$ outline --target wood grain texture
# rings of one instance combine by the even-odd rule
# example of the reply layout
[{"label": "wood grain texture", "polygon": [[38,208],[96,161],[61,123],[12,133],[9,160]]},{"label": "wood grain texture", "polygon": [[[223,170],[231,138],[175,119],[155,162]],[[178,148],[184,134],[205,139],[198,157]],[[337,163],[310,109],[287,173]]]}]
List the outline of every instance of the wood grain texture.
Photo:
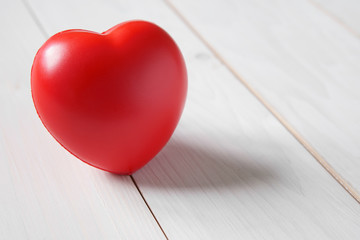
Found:
[{"label": "wood grain texture", "polygon": [[59,3],[32,1],[31,6],[48,33],[52,34],[68,28],[84,28],[102,32],[111,26],[128,19],[140,19],[150,20],[165,28],[178,43],[185,56],[189,73],[189,90],[188,101],[181,121],[173,138],[163,151],[143,169],[134,174],[134,178],[169,239],[356,239],[360,237],[360,207],[345,191],[279,123],[232,75],[191,32],[171,10],[162,1],[93,1],[63,1]]},{"label": "wood grain texture", "polygon": [[165,239],[162,233],[133,183],[129,177],[119,177],[99,171],[83,163],[65,151],[47,132],[37,116],[31,99],[30,86],[30,71],[33,57],[45,39],[22,4],[18,1],[5,1],[0,9],[0,25],[3,34],[0,43],[1,56],[0,61],[0,173],[0,239]]},{"label": "wood grain texture", "polygon": [[331,18],[340,23],[343,27],[347,29],[353,34],[360,38],[360,1],[356,0],[308,0]]},{"label": "wood grain texture", "polygon": [[298,142],[306,148],[306,149],[321,165],[358,203],[360,203],[360,195],[336,170],[316,151],[314,147],[309,144],[299,133],[293,126],[289,124],[287,120],[268,102],[267,102],[263,96],[259,94],[257,90],[250,85],[243,76],[239,74],[223,56],[204,38],[184,16],[178,10],[174,5],[167,1],[166,2],[167,4],[186,25],[204,44],[219,61],[227,67],[227,68],[233,75],[236,78],[244,85],[249,92],[257,98],[257,100],[261,102],[266,109],[270,111],[275,118],[295,137]]},{"label": "wood grain texture", "polygon": [[360,113],[359,109],[360,99],[358,92],[360,88],[360,41],[352,34],[307,1],[275,1],[270,5],[265,1],[228,1],[226,5],[219,1],[212,1],[205,10],[201,7],[206,2],[172,1],[179,10],[208,41],[252,87],[290,123],[310,145],[314,147],[334,168],[341,175],[359,192],[360,188],[360,147]]}]

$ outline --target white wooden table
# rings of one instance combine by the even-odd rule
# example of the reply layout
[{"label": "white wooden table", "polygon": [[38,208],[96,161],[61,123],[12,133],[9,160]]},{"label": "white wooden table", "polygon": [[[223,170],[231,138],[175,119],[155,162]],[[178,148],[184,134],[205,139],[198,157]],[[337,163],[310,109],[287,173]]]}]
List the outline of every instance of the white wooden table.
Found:
[{"label": "white wooden table", "polygon": [[[360,2],[355,0],[274,0],[180,1],[68,0],[56,1],[34,0],[2,0],[0,4],[0,164],[0,239],[340,239],[360,239]],[[44,128],[37,116],[31,99],[30,84],[30,71],[34,54],[46,39],[60,30],[79,28],[101,32],[116,24],[129,19],[142,19],[155,22],[171,34],[184,54],[189,73],[189,93],[182,119],[174,135],[166,147],[147,165],[132,176],[116,176],[91,167],[78,160],[61,147]]]}]

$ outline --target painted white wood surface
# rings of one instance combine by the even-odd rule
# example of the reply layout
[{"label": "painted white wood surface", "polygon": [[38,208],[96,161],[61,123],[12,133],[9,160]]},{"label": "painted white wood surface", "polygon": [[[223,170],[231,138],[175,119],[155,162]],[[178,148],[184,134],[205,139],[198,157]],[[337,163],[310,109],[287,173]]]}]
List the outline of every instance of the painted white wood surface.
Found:
[{"label": "painted white wood surface", "polygon": [[0,41],[0,161],[0,239],[37,239],[162,239],[164,236],[133,183],[129,177],[118,177],[95,169],[83,163],[65,151],[47,132],[37,116],[31,100],[30,85],[30,71],[33,58],[37,50],[45,40],[38,28],[21,2],[16,0],[3,2],[0,9],[0,26],[2,33]]},{"label": "painted white wood surface", "polygon": [[356,0],[310,0],[316,6],[328,13],[330,17],[334,17],[336,21],[337,20],[342,24],[356,35],[360,38],[360,1]]},{"label": "painted white wood surface", "polygon": [[124,20],[140,18],[153,21],[166,29],[178,43],[184,54],[189,72],[189,92],[187,105],[180,124],[173,138],[165,149],[143,169],[133,175],[146,199],[169,239],[356,239],[360,237],[360,207],[350,196],[308,153],[279,123],[229,72],[191,32],[171,10],[167,5],[160,1],[81,1],[71,1],[53,2],[39,1],[31,1],[31,7],[49,35],[68,28],[84,28],[101,32]]},{"label": "painted white wood surface", "polygon": [[[307,1],[288,1],[284,0],[274,1],[270,5],[268,1],[245,1],[229,0],[225,5],[223,1],[215,0],[210,3],[206,1],[172,1],[178,9],[222,56],[229,62],[231,66],[277,110],[349,183],[360,192],[360,93],[360,40]],[[208,8],[202,8],[206,3]]]}]

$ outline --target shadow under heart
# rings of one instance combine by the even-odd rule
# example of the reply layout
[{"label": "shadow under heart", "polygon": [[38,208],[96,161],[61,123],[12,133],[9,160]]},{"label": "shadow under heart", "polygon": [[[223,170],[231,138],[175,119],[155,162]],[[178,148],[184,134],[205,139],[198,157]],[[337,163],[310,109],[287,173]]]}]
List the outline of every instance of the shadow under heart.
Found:
[{"label": "shadow under heart", "polygon": [[[138,171],[133,175],[136,181],[141,187],[162,188],[175,189],[173,188],[190,189],[198,189],[211,188],[248,187],[252,188],[256,186],[273,184],[279,180],[275,170],[270,166],[265,163],[270,161],[263,161],[258,157],[252,157],[247,154],[241,154],[238,152],[232,152],[220,147],[190,144],[178,139],[172,139],[159,154],[144,167]],[[121,177],[111,173],[111,177],[116,178]]]}]

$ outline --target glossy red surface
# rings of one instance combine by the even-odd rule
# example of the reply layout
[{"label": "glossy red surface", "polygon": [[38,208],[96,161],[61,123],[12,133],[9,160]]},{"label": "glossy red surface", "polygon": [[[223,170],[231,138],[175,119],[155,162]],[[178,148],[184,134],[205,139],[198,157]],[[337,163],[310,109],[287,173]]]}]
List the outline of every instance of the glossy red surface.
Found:
[{"label": "glossy red surface", "polygon": [[46,128],[61,145],[78,158],[91,165],[110,172],[121,174],[130,174],[142,167],[156,155],[164,146],[171,136],[179,120],[184,106],[187,89],[187,77],[185,64],[181,52],[170,36],[163,30],[152,23],[141,21],[130,21],[118,25],[101,34],[83,30],[70,30],[58,33],[50,38],[39,50],[34,60],[31,76],[32,97],[38,114]]}]

